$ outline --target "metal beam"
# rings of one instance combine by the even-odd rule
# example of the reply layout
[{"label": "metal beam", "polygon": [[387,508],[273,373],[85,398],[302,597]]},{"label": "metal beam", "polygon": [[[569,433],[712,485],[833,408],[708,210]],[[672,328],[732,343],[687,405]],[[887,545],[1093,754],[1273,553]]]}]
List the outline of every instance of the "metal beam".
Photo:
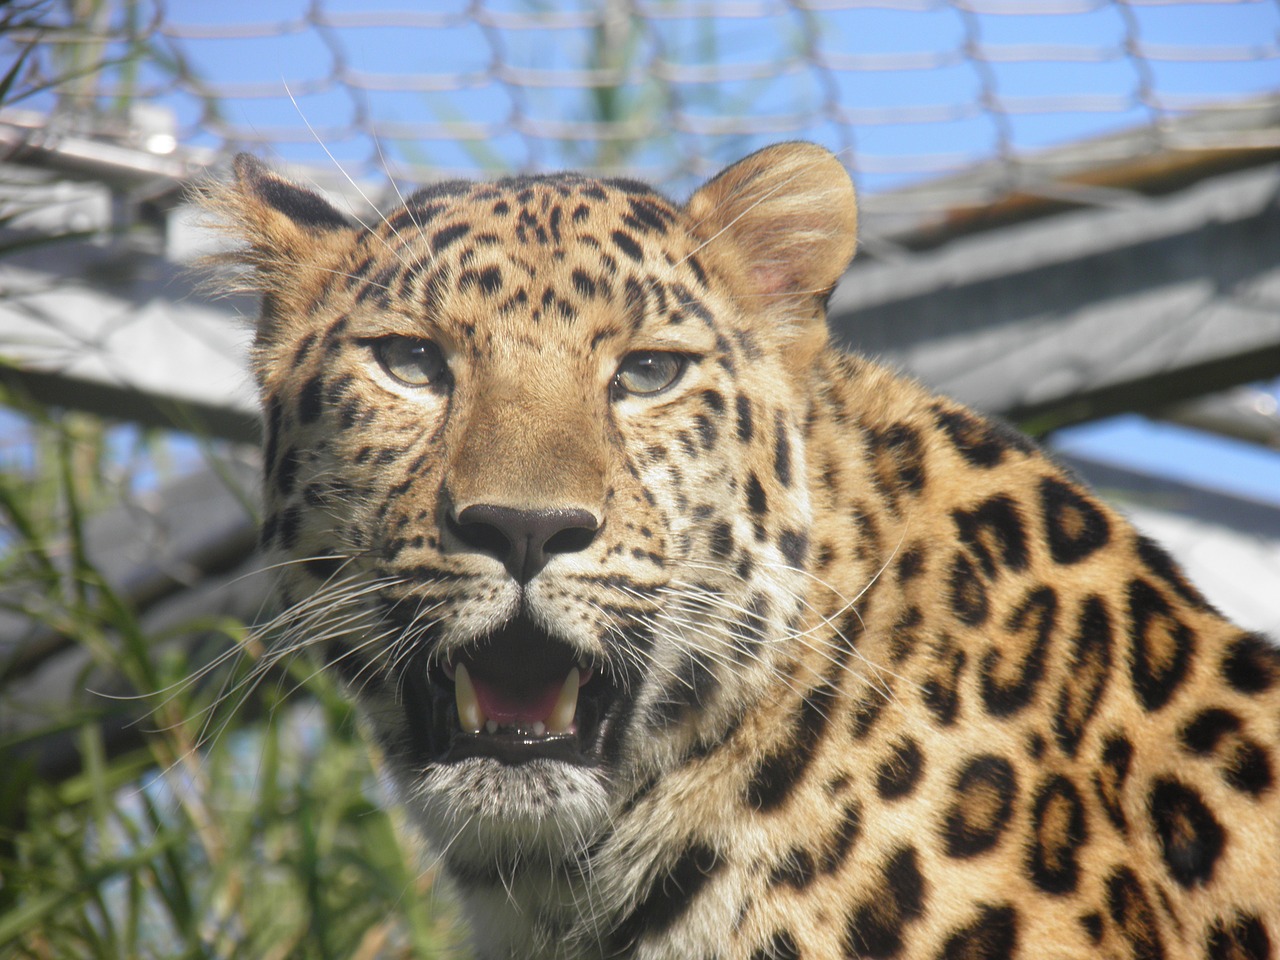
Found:
[{"label": "metal beam", "polygon": [[[156,657],[171,656],[186,663],[191,675],[233,643],[217,625],[225,620],[253,623],[270,607],[270,573],[256,550],[258,468],[253,462],[226,460],[91,517],[85,528],[85,555],[92,568],[135,615],[138,631],[157,646]],[[84,638],[63,633],[54,625],[65,621],[51,611],[32,581],[6,583],[0,591],[0,739],[13,745],[13,756],[29,758],[43,776],[57,779],[77,772],[82,760],[75,727],[49,723],[74,706],[86,716],[101,716],[105,749],[111,754],[138,746],[144,737],[141,721],[163,696],[144,702],[132,682],[95,661]]]},{"label": "metal beam", "polygon": [[258,414],[246,360],[257,303],[250,297],[214,299],[201,289],[200,275],[191,268],[126,236],[105,241],[61,240],[6,257],[0,274],[0,383],[41,403],[93,412],[113,418],[248,441],[256,439]]},{"label": "metal beam", "polygon": [[1172,405],[1157,411],[1159,418],[1198,430],[1245,441],[1280,451],[1280,404],[1271,392],[1257,388],[1242,387],[1192,401]]},{"label": "metal beam", "polygon": [[1167,197],[1133,197],[1118,208],[1082,210],[954,241],[944,247],[890,262],[856,262],[831,300],[831,322],[836,335],[857,349],[883,358],[967,403],[1012,417],[1041,430],[1126,410],[1143,410],[1280,373],[1280,164],[1211,178]]}]

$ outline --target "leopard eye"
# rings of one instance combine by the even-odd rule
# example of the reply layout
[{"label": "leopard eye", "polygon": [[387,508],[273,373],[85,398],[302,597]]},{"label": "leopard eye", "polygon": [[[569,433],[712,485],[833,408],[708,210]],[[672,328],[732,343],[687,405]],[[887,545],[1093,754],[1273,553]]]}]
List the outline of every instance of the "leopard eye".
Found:
[{"label": "leopard eye", "polygon": [[638,351],[624,357],[613,380],[614,392],[643,396],[655,395],[669,388],[678,381],[688,363],[682,354],[653,351]]},{"label": "leopard eye", "polygon": [[430,340],[398,336],[390,336],[375,341],[373,347],[376,358],[387,373],[399,382],[416,387],[434,387],[443,385],[447,377],[448,369],[442,352],[438,346]]}]

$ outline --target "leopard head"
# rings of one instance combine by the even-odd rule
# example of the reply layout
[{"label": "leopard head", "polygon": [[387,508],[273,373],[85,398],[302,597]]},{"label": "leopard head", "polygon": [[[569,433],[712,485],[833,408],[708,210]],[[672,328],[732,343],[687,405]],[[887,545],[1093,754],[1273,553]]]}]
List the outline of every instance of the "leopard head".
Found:
[{"label": "leopard head", "polygon": [[313,651],[342,678],[383,750],[400,796],[455,869],[516,858],[561,858],[585,846],[636,788],[689,753],[722,739],[761,693],[802,622],[813,519],[805,444],[810,368],[826,343],[824,302],[855,250],[855,203],[850,179],[833,155],[808,144],[784,144],[758,152],[722,172],[679,207],[640,183],[566,174],[438,184],[414,194],[376,223],[357,224],[321,197],[242,155],[229,182],[209,190],[207,202],[243,244],[233,256],[262,300],[252,360],[264,410],[265,546],[279,556],[283,615],[279,651]]}]

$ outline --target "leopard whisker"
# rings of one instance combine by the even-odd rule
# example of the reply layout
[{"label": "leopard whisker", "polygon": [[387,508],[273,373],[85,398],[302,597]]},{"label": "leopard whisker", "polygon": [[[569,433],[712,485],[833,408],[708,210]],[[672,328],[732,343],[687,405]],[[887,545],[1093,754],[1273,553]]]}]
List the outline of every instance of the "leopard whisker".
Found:
[{"label": "leopard whisker", "polygon": [[[408,213],[410,220],[416,230],[421,231],[424,227],[418,220],[413,209],[409,206],[407,201],[400,189],[396,179],[392,174],[382,147],[381,138],[374,133],[373,139],[376,152],[383,172],[395,193],[400,206]],[[428,256],[434,259],[434,252],[428,247]],[[383,220],[388,220],[384,215]]]},{"label": "leopard whisker", "polygon": [[381,589],[382,583],[359,583],[356,578],[348,578],[333,585],[327,584],[303,602],[282,612],[258,628],[228,655],[244,656],[246,647],[254,640],[278,631],[278,639],[265,645],[249,674],[234,685],[224,689],[206,710],[224,710],[226,698],[237,695],[247,685],[254,686],[268,673],[287,659],[309,648],[350,632],[368,614],[360,607],[337,618],[334,613],[361,601],[362,597]]},{"label": "leopard whisker", "polygon": [[[174,698],[231,662],[245,657],[247,649],[265,635],[279,628],[286,614],[280,614],[276,618],[255,628],[243,639],[220,653],[210,661],[178,681],[145,695],[146,700],[165,694],[157,703],[157,708],[164,706]],[[232,582],[237,582],[275,568],[285,567],[292,563],[306,561],[287,561],[243,575]],[[220,703],[216,700],[191,716],[199,716],[209,711],[219,709]],[[269,659],[275,656],[272,645],[268,644],[264,648],[263,656]],[[276,661],[272,660],[262,669],[269,669]],[[230,688],[233,693],[236,688]]]},{"label": "leopard whisker", "polygon": [[[785,634],[773,642],[780,647],[791,643],[799,643],[807,650],[814,652],[830,665],[835,666],[841,662],[841,658],[830,651],[831,643],[817,645],[812,638],[825,626],[830,628],[836,637],[841,639],[845,648],[867,669],[871,677],[855,672],[855,676],[869,685],[879,684],[880,691],[889,699],[893,699],[892,687],[885,681],[886,676],[910,688],[919,689],[918,685],[890,669],[867,658],[840,629],[838,624],[831,618],[802,631]],[[719,603],[718,598],[711,598],[708,603]],[[734,626],[733,621],[727,620],[727,625]],[[744,614],[751,611],[743,609]]]},{"label": "leopard whisker", "polygon": [[[873,686],[879,684],[880,692],[889,699],[893,699],[892,688],[884,678],[888,677],[908,687],[918,688],[917,684],[868,659],[844,636],[835,620],[850,608],[857,598],[832,615],[824,616],[819,612],[822,622],[804,631],[798,631],[785,635],[773,643],[779,646],[797,642],[817,654],[831,665],[838,665],[843,659],[830,651],[830,644],[817,645],[812,640],[823,627],[829,628],[845,642],[845,646],[866,668],[871,677],[858,673],[859,679]],[[726,608],[745,615],[755,612],[734,603],[719,595],[706,597],[697,590],[698,584],[673,579],[671,585],[674,601],[702,604],[713,616],[717,616],[731,632],[736,623],[719,612]],[[732,662],[725,658],[719,662],[732,666]],[[759,654],[752,654],[757,661],[763,663]]]},{"label": "leopard whisker", "polygon": [[[390,220],[379,209],[359,184],[336,158],[328,147],[318,135],[293,95],[286,81],[284,85],[286,94],[298,115],[315,141],[321,148],[330,161],[343,177],[355,190],[370,208],[376,212],[381,220],[401,242],[406,243]],[[379,237],[384,247],[403,265],[407,265],[406,261],[400,256],[400,252],[384,239]],[[378,236],[377,232],[352,210],[350,214],[370,235]]]}]

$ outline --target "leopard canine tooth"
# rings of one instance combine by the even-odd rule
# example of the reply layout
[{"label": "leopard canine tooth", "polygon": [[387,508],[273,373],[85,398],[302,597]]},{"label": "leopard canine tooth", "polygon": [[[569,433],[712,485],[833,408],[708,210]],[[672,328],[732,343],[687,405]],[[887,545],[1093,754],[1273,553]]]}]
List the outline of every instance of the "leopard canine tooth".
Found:
[{"label": "leopard canine tooth", "polygon": [[486,723],[472,682],[465,664],[460,663],[455,666],[455,687],[457,708],[460,726],[465,733],[479,733]]},{"label": "leopard canine tooth", "polygon": [[575,667],[568,672],[555,705],[549,716],[545,719],[546,732],[551,733],[564,733],[570,731],[576,712],[579,688],[579,669]]}]

